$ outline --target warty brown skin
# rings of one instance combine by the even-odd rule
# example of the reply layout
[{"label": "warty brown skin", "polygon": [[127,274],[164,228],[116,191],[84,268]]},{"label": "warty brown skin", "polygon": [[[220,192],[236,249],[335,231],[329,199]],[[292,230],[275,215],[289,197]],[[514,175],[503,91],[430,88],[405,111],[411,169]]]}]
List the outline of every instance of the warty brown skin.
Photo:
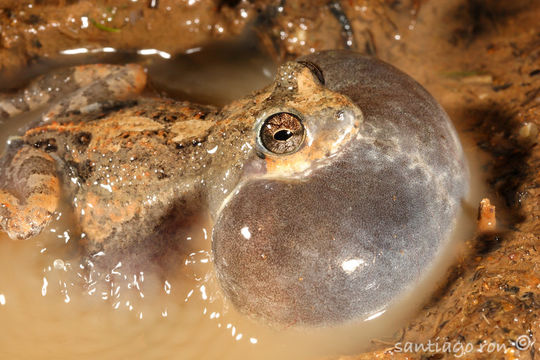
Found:
[{"label": "warty brown skin", "polygon": [[17,137],[13,137],[3,160],[0,190],[0,224],[12,239],[27,239],[40,233],[50,220],[62,195],[71,199],[82,232],[85,256],[104,252],[110,259],[109,264],[135,256],[160,254],[175,246],[193,218],[205,211],[215,213],[243,176],[254,174],[264,175],[290,171],[282,168],[294,167],[295,160],[305,167],[329,151],[324,142],[311,153],[299,153],[284,164],[282,160],[266,164],[270,159],[261,154],[256,145],[255,124],[270,107],[276,111],[295,103],[303,103],[299,108],[306,113],[324,110],[333,114],[345,107],[354,107],[346,97],[326,90],[305,66],[293,63],[282,66],[282,78],[293,78],[275,83],[253,95],[235,102],[219,110],[214,107],[165,99],[144,98],[138,95],[145,87],[146,75],[143,68],[137,65],[93,65],[76,67],[41,77],[15,96],[0,98],[0,113],[7,121],[19,114],[46,106],[43,115]]}]

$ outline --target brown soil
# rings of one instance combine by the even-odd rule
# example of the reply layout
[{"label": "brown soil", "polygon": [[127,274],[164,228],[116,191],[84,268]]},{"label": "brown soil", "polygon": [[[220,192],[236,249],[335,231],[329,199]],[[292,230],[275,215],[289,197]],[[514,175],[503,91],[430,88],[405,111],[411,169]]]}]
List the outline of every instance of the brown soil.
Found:
[{"label": "brown soil", "polygon": [[[471,133],[480,147],[492,156],[488,167],[490,191],[487,195],[497,207],[498,233],[479,235],[469,241],[456,266],[452,268],[446,283],[397,337],[374,342],[374,352],[357,356],[350,359],[396,358],[427,359],[454,358],[455,354],[442,351],[429,351],[404,354],[395,346],[396,342],[422,344],[446,342],[479,345],[493,343],[506,344],[506,352],[466,354],[465,358],[533,359],[540,355],[540,176],[540,149],[538,145],[540,122],[540,2],[535,0],[421,0],[399,1],[382,0],[302,1],[198,1],[192,6],[181,0],[141,1],[118,0],[100,1],[33,1],[3,0],[0,5],[0,71],[29,64],[43,56],[54,57],[60,50],[79,47],[154,48],[173,53],[200,46],[213,39],[233,36],[242,32],[248,23],[254,23],[262,43],[277,60],[289,59],[314,50],[349,47],[365,53],[374,54],[407,72],[423,84],[440,102],[460,129]],[[520,352],[514,345],[519,336],[526,336],[534,346]],[[81,28],[83,15],[101,24]]]}]

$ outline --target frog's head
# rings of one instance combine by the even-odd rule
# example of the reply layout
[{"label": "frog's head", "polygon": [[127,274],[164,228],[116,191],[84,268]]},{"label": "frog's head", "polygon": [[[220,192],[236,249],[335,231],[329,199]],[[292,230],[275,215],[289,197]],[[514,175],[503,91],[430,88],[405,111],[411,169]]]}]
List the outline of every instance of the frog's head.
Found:
[{"label": "frog's head", "polygon": [[256,150],[259,157],[264,159],[265,178],[305,178],[312,171],[318,167],[324,166],[346,146],[356,135],[363,120],[362,112],[347,96],[327,89],[324,85],[324,77],[318,68],[312,63],[307,61],[291,62],[282,65],[278,70],[276,80],[259,105],[260,110],[255,115]]},{"label": "frog's head", "polygon": [[[339,154],[356,135],[363,121],[363,116],[358,106],[345,95],[328,89],[325,85],[325,80],[320,70],[309,59],[295,62],[288,62],[279,67],[274,83],[254,95],[237,101],[224,108],[220,115],[220,132],[230,132],[233,123],[243,129],[238,142],[240,149],[232,152],[242,154],[239,158],[244,167],[242,179],[248,178],[253,175],[259,178],[263,176],[267,178],[305,178],[306,174],[318,167],[322,166],[335,156]],[[217,196],[216,205],[222,202],[221,196]],[[232,179],[231,183],[236,184],[236,179]]]},{"label": "frog's head", "polygon": [[[448,233],[436,223],[446,215],[450,227],[455,211],[454,205],[439,210],[431,207],[437,195],[415,166],[409,166],[407,155],[383,136],[375,140],[372,135],[377,121],[407,113],[409,104],[392,98],[401,85],[404,96],[425,96],[423,90],[407,76],[387,65],[351,52],[325,52],[307,56],[281,66],[275,82],[253,100],[249,116],[255,119],[254,161],[252,176],[245,178],[229,196],[218,211],[213,232],[213,253],[217,276],[226,295],[238,309],[251,316],[282,325],[318,326],[362,318],[379,311],[419,277]],[[374,68],[386,89],[373,88],[375,95],[370,94],[373,82],[364,83],[370,68]],[[429,109],[437,119],[448,120],[430,96],[418,109]],[[386,76],[396,83],[387,86]],[[390,108],[389,116],[381,106]],[[382,124],[381,135],[386,132]],[[379,97],[385,101],[377,103]]]}]

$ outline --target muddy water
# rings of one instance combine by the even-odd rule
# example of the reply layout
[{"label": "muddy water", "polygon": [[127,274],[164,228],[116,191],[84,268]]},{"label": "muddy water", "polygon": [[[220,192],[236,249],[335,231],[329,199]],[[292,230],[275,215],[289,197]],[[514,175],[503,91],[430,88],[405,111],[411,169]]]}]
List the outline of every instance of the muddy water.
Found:
[{"label": "muddy water", "polygon": [[[211,223],[205,219],[194,225],[186,241],[188,250],[175,256],[173,270],[162,273],[150,265],[148,271],[135,274],[125,272],[121,263],[109,274],[101,274],[93,270],[91,263],[80,261],[78,243],[81,235],[73,221],[70,207],[65,203],[53,222],[43,234],[29,241],[15,243],[0,233],[0,322],[5,329],[0,341],[0,358],[19,359],[92,359],[98,356],[103,359],[138,358],[143,354],[145,359],[313,359],[367,351],[375,340],[394,342],[399,329],[410,319],[436,286],[464,240],[471,236],[477,203],[483,192],[481,168],[483,158],[468,135],[464,133],[462,138],[471,166],[473,187],[457,226],[453,241],[416,289],[388,308],[363,321],[345,326],[317,330],[274,329],[255,322],[237,313],[221,294],[213,272],[210,245]],[[218,48],[199,49],[186,56],[178,56],[166,62],[157,57],[143,60],[148,66],[155,90],[178,98],[222,104],[262,86],[271,80],[275,67],[259,54],[239,58],[223,56],[217,61]],[[33,116],[26,116],[2,126],[0,142],[4,144],[8,137]],[[205,75],[204,66],[214,69],[210,76]],[[236,81],[235,91],[231,92],[231,81]],[[197,68],[202,69],[198,74],[192,71]],[[192,74],[184,76],[188,69]],[[166,77],[173,80],[165,83]]]},{"label": "muddy water", "polygon": [[[349,354],[368,349],[371,338],[391,339],[394,333],[410,316],[430,292],[434,280],[441,275],[439,270],[410,296],[377,318],[350,326],[320,330],[272,329],[240,316],[222,297],[217,286],[212,269],[209,240],[204,236],[210,231],[209,226],[201,226],[192,237],[194,244],[192,252],[178,258],[178,266],[175,273],[168,273],[165,277],[152,272],[124,275],[121,267],[106,276],[93,273],[87,264],[81,264],[75,252],[77,235],[63,221],[62,215],[40,238],[22,243],[12,242],[3,235],[0,244],[0,271],[3,275],[0,285],[1,300],[0,317],[2,325],[7,329],[1,340],[2,358],[41,359],[90,359],[97,355],[104,359],[135,357],[144,352],[146,359],[163,358],[194,359],[316,359],[332,355]],[[444,267],[451,256],[446,256],[445,262]]]}]

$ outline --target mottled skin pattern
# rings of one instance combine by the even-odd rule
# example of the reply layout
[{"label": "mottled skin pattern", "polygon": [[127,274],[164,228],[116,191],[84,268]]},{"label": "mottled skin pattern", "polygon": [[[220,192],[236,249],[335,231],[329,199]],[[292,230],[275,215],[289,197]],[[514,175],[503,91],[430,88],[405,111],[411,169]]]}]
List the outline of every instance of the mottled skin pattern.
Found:
[{"label": "mottled skin pattern", "polygon": [[[48,223],[62,195],[71,200],[83,234],[83,243],[86,255],[105,252],[108,267],[118,262],[142,261],[178,246],[191,220],[203,211],[209,211],[213,216],[241,178],[279,171],[286,172],[291,165],[278,162],[266,163],[265,156],[256,148],[255,123],[271,109],[279,110],[293,105],[309,95],[310,99],[302,100],[301,110],[307,114],[327,113],[333,116],[344,110],[358,111],[346,97],[326,90],[305,66],[295,63],[282,65],[277,82],[250,97],[238,101],[220,110],[207,106],[161,99],[147,99],[134,96],[144,88],[146,77],[143,69],[136,65],[119,66],[105,65],[82,66],[38,79],[19,95],[0,100],[0,110],[6,117],[47,104],[43,117],[18,137],[14,137],[3,160],[0,196],[0,224],[12,239],[26,239],[39,233]],[[330,134],[314,139],[311,152],[303,154],[298,166],[304,167],[339,149],[338,134],[329,127]],[[28,97],[29,93],[45,93],[48,88],[56,89],[52,95]],[[63,91],[63,87],[71,93],[64,97],[54,95]]]}]

